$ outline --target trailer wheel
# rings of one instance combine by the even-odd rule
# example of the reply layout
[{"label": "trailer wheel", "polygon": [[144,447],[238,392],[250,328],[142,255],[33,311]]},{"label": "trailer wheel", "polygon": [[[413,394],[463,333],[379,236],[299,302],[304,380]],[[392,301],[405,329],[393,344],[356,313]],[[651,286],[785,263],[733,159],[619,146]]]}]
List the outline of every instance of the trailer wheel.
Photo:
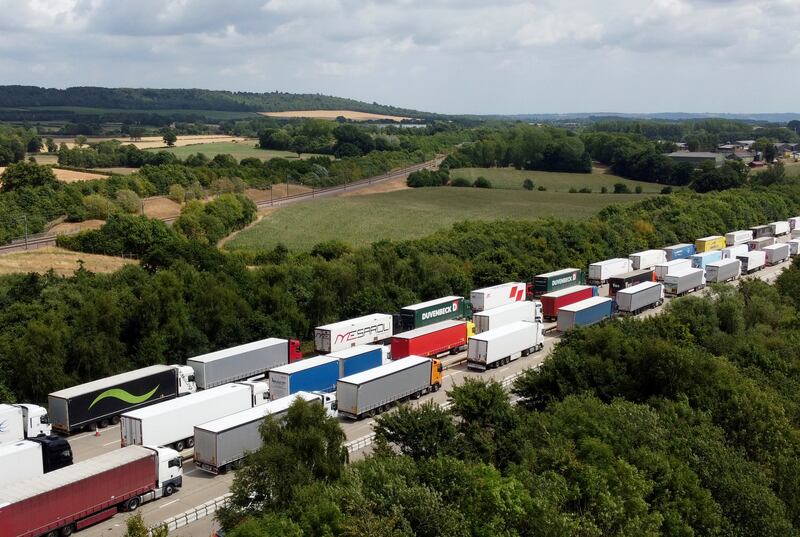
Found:
[{"label": "trailer wheel", "polygon": [[45,535],[45,537],[58,537],[59,532],[57,530],[53,530]]},{"label": "trailer wheel", "polygon": [[125,509],[130,512],[132,512],[136,510],[139,506],[140,505],[140,501],[139,497],[133,497],[128,500],[125,504]]},{"label": "trailer wheel", "polygon": [[109,420],[107,419],[103,419],[98,422],[98,424],[99,428],[103,429],[108,427],[109,425]]},{"label": "trailer wheel", "polygon": [[69,537],[73,534],[74,528],[72,524],[66,526],[61,529],[60,533],[62,537]]},{"label": "trailer wheel", "polygon": [[432,386],[432,391],[437,393],[440,388],[441,387],[439,383],[437,383]]},{"label": "trailer wheel", "polygon": [[187,439],[186,444],[188,449],[189,448],[193,448],[194,444],[194,437]]},{"label": "trailer wheel", "polygon": [[164,486],[164,496],[166,497],[170,496],[174,493],[176,489],[174,485],[170,483]]},{"label": "trailer wheel", "polygon": [[179,452],[182,452],[185,448],[185,444],[183,440],[174,443],[174,449]]},{"label": "trailer wheel", "polygon": [[114,425],[116,425],[120,423],[120,416],[117,415],[112,417],[111,422]]}]

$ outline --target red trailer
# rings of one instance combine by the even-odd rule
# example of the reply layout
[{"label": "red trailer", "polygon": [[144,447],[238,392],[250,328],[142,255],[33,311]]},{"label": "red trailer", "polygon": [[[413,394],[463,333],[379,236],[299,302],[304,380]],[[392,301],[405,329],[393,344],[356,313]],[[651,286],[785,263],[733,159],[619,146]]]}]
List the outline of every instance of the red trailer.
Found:
[{"label": "red trailer", "polygon": [[466,321],[448,320],[409,331],[393,336],[391,340],[391,355],[394,360],[413,355],[429,357],[435,356],[449,352],[466,349],[468,335],[468,327],[472,324]]},{"label": "red trailer", "polygon": [[597,295],[597,288],[593,286],[579,285],[541,295],[539,299],[542,305],[543,317],[549,320],[556,319],[558,315],[558,310],[561,308]]},{"label": "red trailer", "polygon": [[0,490],[0,529],[3,537],[39,537],[45,535],[66,535],[112,517],[119,510],[135,510],[142,502],[172,494],[182,483],[181,459],[175,450],[137,446],[128,446],[25,481],[15,483]]}]

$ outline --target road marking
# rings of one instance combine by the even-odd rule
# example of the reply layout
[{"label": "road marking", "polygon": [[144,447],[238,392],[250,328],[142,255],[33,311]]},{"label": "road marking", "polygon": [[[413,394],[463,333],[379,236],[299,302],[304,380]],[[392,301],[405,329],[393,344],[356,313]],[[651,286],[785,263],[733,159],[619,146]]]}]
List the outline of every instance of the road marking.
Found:
[{"label": "road marking", "polygon": [[179,500],[177,499],[160,505],[158,508],[161,509],[170,505],[178,502]]},{"label": "road marking", "polygon": [[103,447],[109,446],[109,445],[121,443],[120,442],[119,440],[114,440],[114,441],[107,443],[103,444]]}]

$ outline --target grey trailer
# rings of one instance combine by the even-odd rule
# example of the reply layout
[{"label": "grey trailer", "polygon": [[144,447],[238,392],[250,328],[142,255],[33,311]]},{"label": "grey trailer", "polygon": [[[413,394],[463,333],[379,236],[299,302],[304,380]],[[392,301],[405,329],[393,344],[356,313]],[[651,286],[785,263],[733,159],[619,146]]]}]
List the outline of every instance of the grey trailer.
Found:
[{"label": "grey trailer", "polygon": [[615,296],[615,301],[617,305],[617,310],[622,313],[626,313],[635,315],[647,309],[659,306],[664,302],[664,292],[662,283],[650,282],[644,282],[619,291]]},{"label": "grey trailer", "polygon": [[733,259],[725,259],[708,263],[706,266],[706,280],[710,283],[722,283],[734,280],[740,276],[742,264],[740,260],[735,258]]},{"label": "grey trailer", "polygon": [[289,343],[286,339],[269,338],[187,359],[187,365],[193,368],[195,375],[195,382],[198,389],[207,389],[229,383],[265,375],[270,369],[287,364],[289,359]]}]

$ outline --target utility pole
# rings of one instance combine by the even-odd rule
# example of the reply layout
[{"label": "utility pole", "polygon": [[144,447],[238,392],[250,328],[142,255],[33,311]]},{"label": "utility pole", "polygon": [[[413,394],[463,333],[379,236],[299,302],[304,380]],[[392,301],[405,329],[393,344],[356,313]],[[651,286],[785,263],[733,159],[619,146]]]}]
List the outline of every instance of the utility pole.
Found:
[{"label": "utility pole", "polygon": [[23,214],[24,223],[25,237],[25,249],[27,252],[28,248],[28,229],[27,218],[26,214]]}]

